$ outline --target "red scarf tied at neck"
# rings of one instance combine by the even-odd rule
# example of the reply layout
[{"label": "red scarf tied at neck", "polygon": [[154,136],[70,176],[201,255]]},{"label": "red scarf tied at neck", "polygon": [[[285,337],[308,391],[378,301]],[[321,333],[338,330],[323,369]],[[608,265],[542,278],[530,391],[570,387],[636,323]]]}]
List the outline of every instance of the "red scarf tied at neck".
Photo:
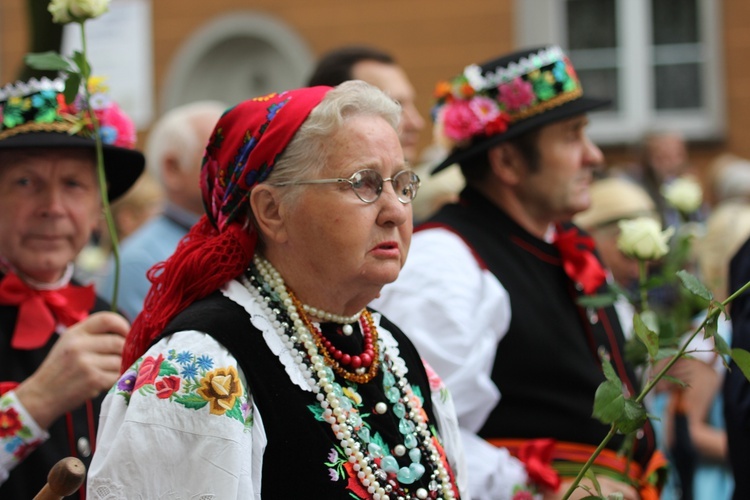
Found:
[{"label": "red scarf tied at neck", "polygon": [[599,260],[594,253],[595,243],[591,237],[580,232],[577,227],[572,227],[566,230],[559,226],[553,243],[560,253],[565,273],[576,283],[581,285],[584,293],[589,294],[594,293],[606,280],[606,273]]},{"label": "red scarf tied at neck", "polygon": [[41,348],[47,343],[54,332],[57,324],[61,323],[66,326],[72,325],[86,318],[94,305],[95,297],[93,286],[75,286],[69,284],[59,289],[53,290],[37,290],[32,288],[13,273],[8,273],[0,282],[0,305],[8,305],[19,306],[18,315],[11,343],[12,348],[23,350],[29,350]]}]

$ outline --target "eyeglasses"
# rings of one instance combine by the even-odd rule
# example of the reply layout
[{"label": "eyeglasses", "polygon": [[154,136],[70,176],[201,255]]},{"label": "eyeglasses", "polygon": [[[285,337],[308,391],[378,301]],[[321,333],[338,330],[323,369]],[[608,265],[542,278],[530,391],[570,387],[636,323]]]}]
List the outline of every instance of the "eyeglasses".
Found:
[{"label": "eyeglasses", "polygon": [[403,170],[397,173],[392,177],[384,179],[379,172],[371,169],[364,169],[354,173],[348,178],[317,179],[297,181],[290,181],[275,183],[276,186],[335,183],[348,183],[359,199],[366,203],[372,203],[378,200],[382,192],[384,182],[391,181],[399,201],[404,204],[408,204],[415,198],[421,182],[417,174],[409,170]]}]

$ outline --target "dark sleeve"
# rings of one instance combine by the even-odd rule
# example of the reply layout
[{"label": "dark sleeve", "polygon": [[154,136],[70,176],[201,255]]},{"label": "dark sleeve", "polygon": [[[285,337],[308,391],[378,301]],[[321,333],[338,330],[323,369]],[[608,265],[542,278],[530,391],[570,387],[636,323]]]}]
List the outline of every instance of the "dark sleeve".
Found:
[{"label": "dark sleeve", "polygon": [[[747,473],[750,468],[750,383],[736,364],[732,362],[726,376],[723,389],[726,425],[730,460],[735,478],[735,491],[734,498],[750,498],[750,477]],[[732,347],[750,351],[750,292],[746,292],[734,300],[730,306],[732,329]],[[750,280],[750,238],[743,245],[731,261],[729,278],[730,292],[734,292]]]}]

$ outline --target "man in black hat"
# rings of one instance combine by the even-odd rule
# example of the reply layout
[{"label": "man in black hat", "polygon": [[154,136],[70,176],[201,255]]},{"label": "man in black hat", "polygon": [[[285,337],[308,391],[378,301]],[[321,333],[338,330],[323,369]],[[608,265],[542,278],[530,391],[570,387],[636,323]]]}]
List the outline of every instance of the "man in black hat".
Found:
[{"label": "man in black hat", "polygon": [[[623,335],[614,308],[584,309],[575,302],[580,295],[597,293],[606,286],[604,270],[593,251],[593,241],[566,220],[589,206],[589,188],[593,170],[603,162],[602,151],[586,136],[587,112],[608,103],[585,96],[572,65],[559,47],[551,46],[518,52],[480,65],[469,65],[459,77],[437,85],[436,132],[444,138],[451,153],[433,172],[458,162],[467,183],[458,203],[446,206],[415,232],[407,262],[395,284],[385,286],[380,299],[372,304],[399,324],[452,391],[464,437],[472,498],[500,499],[506,490],[504,470],[510,466],[508,451],[525,462],[528,478],[552,498],[562,494],[610,428],[591,417],[596,389],[604,379],[599,354],[606,352],[628,391],[635,392],[633,375],[622,359]],[[614,453],[624,442],[621,435],[611,441],[600,464],[613,472],[598,477],[605,493],[621,490],[627,498],[639,498],[637,490],[648,483],[645,471],[653,452],[654,435],[648,423],[634,447],[634,464],[626,474],[626,461]]]},{"label": "man in black hat", "polygon": [[[93,451],[101,392],[109,389],[119,376],[120,356],[129,325],[122,316],[108,311],[108,304],[96,297],[93,288],[72,283],[73,262],[100,222],[102,208],[90,111],[83,109],[81,98],[69,105],[63,100],[63,81],[42,79],[0,88],[1,121],[0,126],[0,498],[32,498],[43,488],[49,471],[59,459],[75,455],[87,465]],[[96,88],[90,102],[100,125],[109,198],[114,199],[125,193],[143,171],[144,157],[132,148],[136,137],[132,121]]]}]

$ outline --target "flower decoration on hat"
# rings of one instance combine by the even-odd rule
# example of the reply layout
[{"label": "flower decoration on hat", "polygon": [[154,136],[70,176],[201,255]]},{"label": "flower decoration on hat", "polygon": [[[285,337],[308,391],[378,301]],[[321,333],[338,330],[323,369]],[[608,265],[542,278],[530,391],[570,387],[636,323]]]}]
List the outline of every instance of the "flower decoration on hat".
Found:
[{"label": "flower decoration on hat", "polygon": [[488,68],[472,65],[466,67],[463,72],[452,80],[438,83],[435,90],[436,105],[433,110],[436,140],[450,149],[468,146],[473,139],[501,134],[518,122],[581,96],[582,90],[578,77],[571,63],[558,46],[546,48],[503,66]]},{"label": "flower decoration on hat", "polygon": [[59,132],[94,139],[95,132],[91,112],[95,115],[99,124],[98,132],[103,144],[127,148],[134,148],[136,141],[136,130],[132,121],[107,94],[108,89],[104,84],[102,78],[92,77],[89,82],[90,100],[86,100],[83,94],[79,93],[71,103],[66,103],[62,92],[65,84],[62,79],[51,80],[44,78],[40,80],[32,79],[28,83],[20,82],[0,89],[0,140],[17,135],[36,132]]}]

